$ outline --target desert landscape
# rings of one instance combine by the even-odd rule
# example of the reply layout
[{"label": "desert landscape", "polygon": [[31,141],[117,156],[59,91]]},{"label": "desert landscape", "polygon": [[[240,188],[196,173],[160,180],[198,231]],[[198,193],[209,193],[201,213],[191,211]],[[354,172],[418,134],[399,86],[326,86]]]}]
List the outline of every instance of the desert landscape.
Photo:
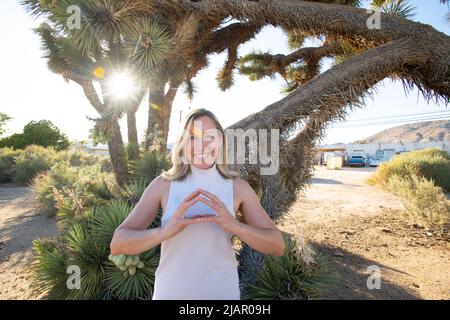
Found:
[{"label": "desert landscape", "polygon": [[[412,223],[400,200],[393,195],[368,185],[363,180],[376,170],[372,168],[344,168],[340,170],[328,170],[324,167],[316,166],[310,187],[298,199],[286,221],[280,228],[286,231],[293,232],[301,231],[304,237],[313,246],[328,256],[339,279],[337,286],[322,298],[327,299],[450,299],[450,244],[438,235],[429,233],[423,226]],[[28,268],[33,256],[32,239],[53,235],[57,231],[55,219],[45,217],[35,213],[36,204],[30,189],[12,184],[2,184],[0,190],[0,299],[39,299],[45,296],[35,296],[30,286],[31,280],[31,272]],[[369,290],[365,284],[370,274],[366,268],[374,265],[379,266],[381,270],[381,289]]]}]

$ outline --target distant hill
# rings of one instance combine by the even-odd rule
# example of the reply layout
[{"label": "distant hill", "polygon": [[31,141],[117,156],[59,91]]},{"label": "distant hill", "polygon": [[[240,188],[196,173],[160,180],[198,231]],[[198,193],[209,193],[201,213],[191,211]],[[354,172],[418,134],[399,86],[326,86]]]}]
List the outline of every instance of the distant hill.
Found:
[{"label": "distant hill", "polygon": [[408,124],[384,130],[365,139],[368,143],[392,143],[399,142],[399,139],[405,143],[411,142],[450,141],[450,120],[437,120],[435,121],[427,121]]}]

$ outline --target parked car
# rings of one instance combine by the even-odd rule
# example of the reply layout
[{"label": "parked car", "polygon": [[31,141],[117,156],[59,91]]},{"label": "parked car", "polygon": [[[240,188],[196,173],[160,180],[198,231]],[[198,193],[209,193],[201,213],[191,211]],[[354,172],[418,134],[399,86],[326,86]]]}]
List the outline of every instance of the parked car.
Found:
[{"label": "parked car", "polygon": [[375,158],[373,158],[369,160],[369,166],[372,167],[377,167],[382,163],[381,159]]},{"label": "parked car", "polygon": [[351,156],[351,157],[348,162],[348,165],[351,166],[359,166],[364,167],[366,163],[365,158],[362,156]]}]

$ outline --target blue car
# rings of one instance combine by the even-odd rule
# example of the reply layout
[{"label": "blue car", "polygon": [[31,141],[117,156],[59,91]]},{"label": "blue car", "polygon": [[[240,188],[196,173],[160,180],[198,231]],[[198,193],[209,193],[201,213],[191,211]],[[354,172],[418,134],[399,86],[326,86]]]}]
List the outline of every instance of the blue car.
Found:
[{"label": "blue car", "polygon": [[349,159],[348,164],[350,166],[357,166],[364,167],[365,165],[365,158],[362,156],[353,156]]}]

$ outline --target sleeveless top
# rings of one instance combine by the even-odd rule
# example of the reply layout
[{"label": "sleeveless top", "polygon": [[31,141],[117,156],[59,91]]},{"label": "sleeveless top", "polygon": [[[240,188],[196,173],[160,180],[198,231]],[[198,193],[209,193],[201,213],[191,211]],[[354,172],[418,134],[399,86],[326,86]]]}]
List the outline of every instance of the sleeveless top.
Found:
[{"label": "sleeveless top", "polygon": [[[159,264],[155,272],[155,280],[152,300],[176,300],[185,299],[206,300],[210,299],[219,300],[240,300],[240,295],[238,271],[238,263],[231,240],[232,234],[223,230],[221,226],[213,222],[200,222],[191,225],[187,225],[183,230],[173,237],[161,242],[160,259]],[[221,176],[215,164],[211,167],[204,170],[191,165],[191,172],[183,181],[171,181],[166,208],[161,219],[161,225],[164,226],[186,196],[198,188],[202,188],[216,195],[226,206],[231,214],[235,217],[233,194],[233,179],[226,179]],[[185,212],[185,217],[201,214],[215,214],[215,211],[199,200]]]}]

